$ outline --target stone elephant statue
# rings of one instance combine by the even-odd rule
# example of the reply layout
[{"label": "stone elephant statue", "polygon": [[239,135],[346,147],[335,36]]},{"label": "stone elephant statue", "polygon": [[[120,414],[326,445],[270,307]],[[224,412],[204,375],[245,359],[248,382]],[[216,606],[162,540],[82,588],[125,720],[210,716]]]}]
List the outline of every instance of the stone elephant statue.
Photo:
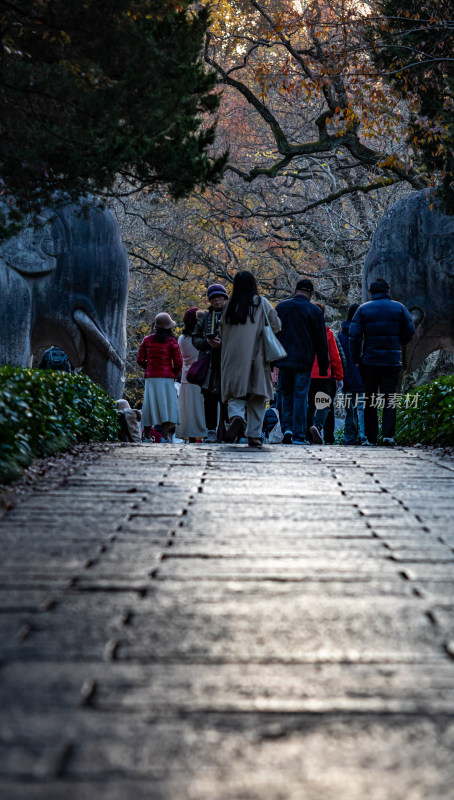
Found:
[{"label": "stone elephant statue", "polygon": [[374,234],[369,252],[366,257],[363,275],[363,302],[368,300],[368,287],[374,278],[383,277],[390,283],[393,299],[401,302],[409,309],[416,327],[416,333],[412,341],[406,346],[404,354],[404,368],[412,372],[433,350],[444,349],[454,353],[454,217],[443,214],[436,199],[430,191],[424,190],[411,194],[391,207],[380,222]]},{"label": "stone elephant statue", "polygon": [[128,257],[122,242],[116,220],[112,212],[99,206],[71,204],[44,211],[37,226],[24,228],[20,234],[4,242],[0,247],[0,292],[2,312],[0,318],[0,363],[9,363],[18,366],[29,366],[33,355],[39,348],[56,345],[65,350],[75,368],[80,367],[116,399],[123,395],[126,343],[126,313],[128,290]]}]

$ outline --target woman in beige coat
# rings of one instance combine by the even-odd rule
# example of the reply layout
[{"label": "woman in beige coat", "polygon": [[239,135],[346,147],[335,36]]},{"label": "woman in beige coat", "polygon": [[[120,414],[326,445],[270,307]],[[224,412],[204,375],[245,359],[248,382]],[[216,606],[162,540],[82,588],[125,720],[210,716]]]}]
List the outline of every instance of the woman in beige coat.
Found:
[{"label": "woman in beige coat", "polygon": [[226,434],[226,441],[233,442],[243,435],[245,428],[249,446],[261,447],[262,443],[261,434],[267,399],[273,398],[273,389],[270,364],[265,360],[263,330],[265,323],[265,308],[270,325],[275,333],[280,330],[281,324],[278,316],[268,300],[258,295],[257,285],[254,276],[249,271],[240,271],[234,278],[232,295],[223,312],[220,323],[220,334],[222,342],[221,359],[221,392],[223,402],[227,402],[230,424]]}]

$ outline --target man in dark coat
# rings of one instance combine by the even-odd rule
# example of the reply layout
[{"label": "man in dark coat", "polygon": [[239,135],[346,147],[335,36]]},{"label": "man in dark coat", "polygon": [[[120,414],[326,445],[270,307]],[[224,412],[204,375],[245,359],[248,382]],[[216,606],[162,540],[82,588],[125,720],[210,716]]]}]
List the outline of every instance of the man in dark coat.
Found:
[{"label": "man in dark coat", "polygon": [[310,280],[302,279],[297,284],[293,297],[278,304],[276,310],[282,322],[282,329],[277,335],[288,355],[275,364],[279,369],[279,383],[278,388],[282,398],[282,416],[281,425],[284,435],[283,444],[308,444],[306,436],[308,405],[308,395],[311,379],[311,372],[316,354],[321,375],[327,375],[329,363],[327,337],[323,312],[319,307],[311,303],[314,287]]},{"label": "man in dark coat", "polygon": [[370,301],[361,305],[355,313],[349,331],[350,349],[353,361],[360,369],[363,380],[365,395],[365,432],[368,442],[373,445],[377,443],[378,431],[378,395],[382,394],[384,399],[382,429],[384,445],[393,446],[396,420],[396,394],[402,366],[402,346],[409,342],[415,333],[414,324],[408,311],[405,306],[391,299],[390,286],[384,279],[378,278],[371,283],[369,289]]}]

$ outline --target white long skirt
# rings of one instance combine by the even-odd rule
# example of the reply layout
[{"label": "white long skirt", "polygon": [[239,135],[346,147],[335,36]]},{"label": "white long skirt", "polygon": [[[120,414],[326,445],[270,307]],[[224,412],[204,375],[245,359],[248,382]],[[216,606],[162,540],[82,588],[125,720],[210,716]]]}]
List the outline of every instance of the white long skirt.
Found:
[{"label": "white long skirt", "polygon": [[196,385],[188,383],[182,383],[180,389],[179,400],[181,424],[177,426],[176,431],[177,437],[186,438],[204,438],[207,434],[205,420],[204,402],[200,387]]},{"label": "white long skirt", "polygon": [[180,416],[178,399],[173,379],[169,378],[145,378],[145,386],[144,399],[142,409],[142,425],[146,427],[169,422],[173,424],[180,424]]}]

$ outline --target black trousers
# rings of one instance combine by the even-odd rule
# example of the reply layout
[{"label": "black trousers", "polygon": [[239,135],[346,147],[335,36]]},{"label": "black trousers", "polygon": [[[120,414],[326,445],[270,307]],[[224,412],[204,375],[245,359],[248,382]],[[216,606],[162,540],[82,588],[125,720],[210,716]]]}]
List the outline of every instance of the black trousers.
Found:
[{"label": "black trousers", "polygon": [[401,370],[400,366],[365,365],[361,365],[360,369],[363,380],[365,396],[364,423],[366,437],[370,443],[376,444],[378,435],[378,418],[377,395],[382,394],[384,398],[382,425],[382,434],[384,438],[394,438],[396,422],[396,405],[390,401],[390,395],[396,394]]},{"label": "black trousers", "polygon": [[205,418],[207,430],[216,430],[218,422],[218,405],[221,401],[220,394],[210,392],[207,390],[203,389],[202,392],[204,400]]},{"label": "black trousers", "polygon": [[336,393],[336,381],[331,377],[329,378],[313,378],[311,381],[308,398],[308,403],[309,407],[308,412],[307,439],[311,441],[309,429],[313,423],[315,412],[315,396],[318,391],[323,391],[331,397],[331,402],[324,426],[325,444],[334,444],[334,438],[335,417],[334,410],[334,400]]},{"label": "black trousers", "polygon": [[336,382],[334,378],[330,378],[330,386],[329,393],[333,401],[330,406],[324,427],[324,436],[325,444],[334,444],[335,428],[335,418],[334,401],[336,394],[337,389],[336,386]]}]

